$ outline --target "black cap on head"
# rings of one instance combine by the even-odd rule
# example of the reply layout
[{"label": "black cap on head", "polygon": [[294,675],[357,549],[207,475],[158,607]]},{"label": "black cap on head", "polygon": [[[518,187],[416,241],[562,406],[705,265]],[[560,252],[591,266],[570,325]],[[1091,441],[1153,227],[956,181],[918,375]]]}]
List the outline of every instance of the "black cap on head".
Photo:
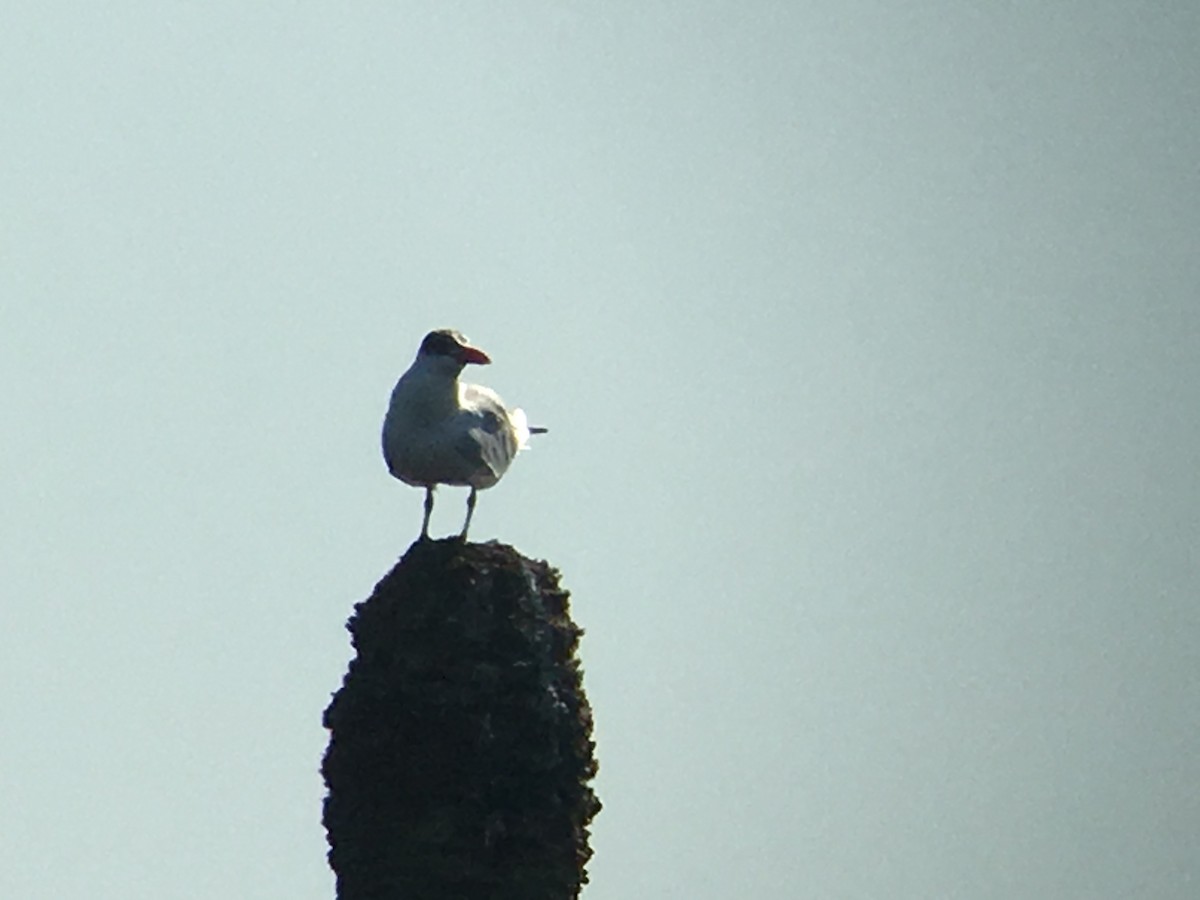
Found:
[{"label": "black cap on head", "polygon": [[419,352],[426,355],[441,355],[457,357],[462,347],[468,345],[468,341],[460,332],[449,329],[440,329],[429,332],[422,342]]},{"label": "black cap on head", "polygon": [[454,329],[440,329],[429,332],[423,340],[419,350],[420,355],[449,357],[461,363],[487,364],[491,361],[484,352],[472,346],[464,335]]}]

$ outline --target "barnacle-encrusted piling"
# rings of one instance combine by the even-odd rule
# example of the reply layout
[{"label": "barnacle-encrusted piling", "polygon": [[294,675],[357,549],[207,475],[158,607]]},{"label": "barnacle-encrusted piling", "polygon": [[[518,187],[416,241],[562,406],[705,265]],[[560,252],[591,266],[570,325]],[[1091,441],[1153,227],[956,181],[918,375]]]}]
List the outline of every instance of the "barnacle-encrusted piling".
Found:
[{"label": "barnacle-encrusted piling", "polygon": [[591,717],[575,652],[581,631],[568,617],[568,598],[554,569],[498,543],[470,544],[449,540],[417,542],[357,609],[348,624],[357,653],[324,718],[332,737],[322,765],[328,792],[323,813],[339,900],[569,900],[578,896],[589,854],[587,824],[601,807],[589,784],[596,771]]}]

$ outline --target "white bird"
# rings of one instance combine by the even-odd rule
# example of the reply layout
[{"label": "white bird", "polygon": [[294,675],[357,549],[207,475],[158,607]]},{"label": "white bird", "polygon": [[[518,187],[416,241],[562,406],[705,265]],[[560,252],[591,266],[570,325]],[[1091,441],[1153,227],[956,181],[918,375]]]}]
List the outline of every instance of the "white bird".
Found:
[{"label": "white bird", "polygon": [[465,540],[475,507],[477,491],[494,486],[505,473],[518,451],[525,447],[530,434],[545,432],[545,428],[530,428],[522,409],[507,409],[498,395],[486,387],[458,382],[465,364],[489,364],[491,359],[456,330],[443,329],[430,332],[422,341],[415,360],[394,386],[382,431],[382,452],[390,474],[407,484],[425,488],[424,516],[420,538],[427,540],[436,484],[470,486],[466,518],[459,538]]}]

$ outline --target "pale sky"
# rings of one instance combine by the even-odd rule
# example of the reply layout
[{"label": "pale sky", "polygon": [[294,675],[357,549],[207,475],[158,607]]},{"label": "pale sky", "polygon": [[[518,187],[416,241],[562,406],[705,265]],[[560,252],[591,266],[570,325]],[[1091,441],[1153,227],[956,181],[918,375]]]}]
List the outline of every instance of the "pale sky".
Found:
[{"label": "pale sky", "polygon": [[[221,3],[23,3],[7,11],[0,43],[0,380],[3,384],[0,648],[0,896],[54,900],[332,898],[320,812],[321,713],[352,655],[343,621],[419,532],[422,493],[390,479],[379,456],[379,427],[392,384],[431,327],[458,327],[495,360],[477,375],[552,431],[479,501],[472,538],[497,538],[558,567],[573,596],[601,769],[587,900],[1193,898],[1200,895],[1200,251],[1200,6],[1192,2],[484,2]],[[441,491],[433,529],[449,534],[461,523],[463,491]]]}]

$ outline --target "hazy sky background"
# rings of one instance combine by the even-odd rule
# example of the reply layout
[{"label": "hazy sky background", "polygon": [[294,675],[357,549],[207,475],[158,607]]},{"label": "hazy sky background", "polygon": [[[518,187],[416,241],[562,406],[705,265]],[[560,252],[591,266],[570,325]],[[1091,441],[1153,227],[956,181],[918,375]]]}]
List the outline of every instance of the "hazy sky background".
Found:
[{"label": "hazy sky background", "polygon": [[[0,42],[0,381],[3,385],[0,516],[0,896],[16,898],[331,898],[320,809],[321,714],[351,655],[343,622],[419,531],[421,495],[385,474],[377,438],[389,391],[430,327],[459,327],[496,360],[480,376],[553,432],[480,499],[472,537],[501,539],[561,568],[579,624],[601,768],[588,900],[772,898],[1194,898],[1200,894],[1200,295],[1200,5],[1190,2],[607,3],[28,3],[8,9]],[[463,491],[443,490],[434,520],[440,534],[461,524]]]}]

